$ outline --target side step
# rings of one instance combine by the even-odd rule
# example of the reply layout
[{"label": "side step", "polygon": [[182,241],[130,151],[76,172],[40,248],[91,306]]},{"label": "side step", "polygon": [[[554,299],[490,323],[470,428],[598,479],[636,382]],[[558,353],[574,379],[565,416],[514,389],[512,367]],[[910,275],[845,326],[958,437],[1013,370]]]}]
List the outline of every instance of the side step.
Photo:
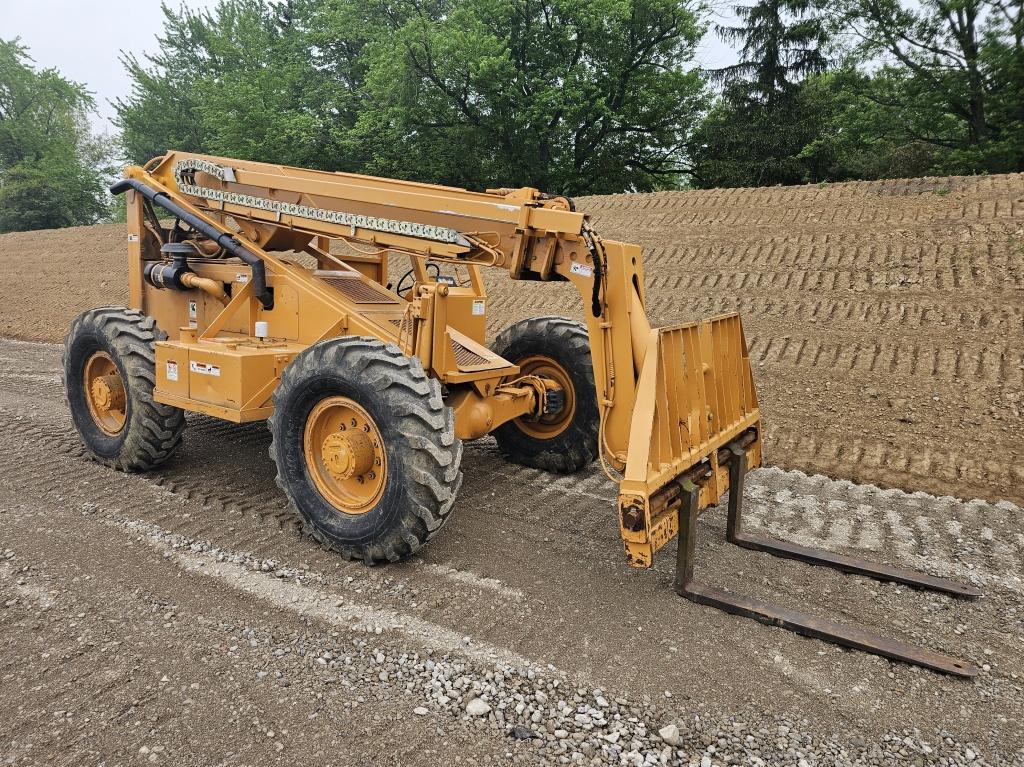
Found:
[{"label": "side step", "polygon": [[[696,522],[699,512],[700,487],[688,479],[680,482],[679,532],[675,591],[688,600],[826,641],[945,673],[968,678],[976,676],[980,670],[970,663],[901,641],[889,639],[861,629],[774,605],[696,582],[693,577]],[[726,540],[737,545],[781,557],[796,559],[806,563],[968,598],[977,598],[983,593],[974,587],[938,577],[775,540],[745,534],[742,529],[742,509],[743,487],[746,471],[746,451],[741,447],[729,447],[730,486]]]}]

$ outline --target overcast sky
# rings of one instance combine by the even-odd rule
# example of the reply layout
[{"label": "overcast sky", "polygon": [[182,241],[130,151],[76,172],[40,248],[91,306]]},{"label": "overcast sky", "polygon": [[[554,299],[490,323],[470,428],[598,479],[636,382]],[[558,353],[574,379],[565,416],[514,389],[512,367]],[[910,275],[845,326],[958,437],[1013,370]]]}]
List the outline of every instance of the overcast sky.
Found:
[{"label": "overcast sky", "polygon": [[[95,95],[99,114],[95,121],[99,129],[107,129],[113,112],[110,102],[129,93],[130,84],[119,58],[120,50],[129,51],[139,56],[156,48],[156,36],[163,28],[159,0],[0,0],[0,39],[21,38],[39,68],[56,67],[65,77],[85,84]],[[698,64],[703,67],[721,66],[734,60],[734,53],[710,33],[702,42],[698,51]],[[727,23],[728,8],[739,0],[712,0],[712,6],[719,9],[712,14],[712,21]],[[214,6],[217,0],[171,0],[172,6],[181,5],[197,8]]]}]

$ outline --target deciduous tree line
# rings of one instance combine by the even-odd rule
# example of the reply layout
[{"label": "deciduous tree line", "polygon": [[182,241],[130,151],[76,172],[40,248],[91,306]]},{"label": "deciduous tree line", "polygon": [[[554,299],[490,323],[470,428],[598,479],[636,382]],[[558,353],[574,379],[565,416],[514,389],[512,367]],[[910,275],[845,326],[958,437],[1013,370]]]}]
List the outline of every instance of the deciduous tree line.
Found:
[{"label": "deciduous tree line", "polygon": [[0,232],[60,227],[93,222],[109,213],[109,202],[104,183],[108,168],[109,148],[89,131],[88,115],[93,106],[92,97],[83,86],[67,80],[54,70],[36,70],[25,49],[15,41],[0,41]]},{"label": "deciduous tree line", "polygon": [[[1024,171],[1024,0],[752,0],[735,8],[736,26],[712,27],[701,0],[222,0],[209,12],[167,7],[157,53],[141,58],[125,55],[133,92],[116,104],[121,154],[136,163],[174,148],[315,168],[360,172],[479,188],[527,185],[558,193],[582,194],[692,187],[773,185],[865,178]],[[13,91],[59,84],[64,133],[38,132],[34,145],[69,141],[82,169],[98,159],[83,124],[90,96],[53,72],[34,70],[17,44],[5,43],[0,64],[0,210],[7,195],[40,195],[30,178],[53,177],[42,163],[69,155],[37,149],[31,160],[8,124]],[[719,35],[739,51],[739,64],[715,71],[702,70],[694,63],[695,48],[705,34]],[[81,220],[98,214],[81,198],[60,203]],[[13,223],[20,227],[38,224],[30,215]]]}]

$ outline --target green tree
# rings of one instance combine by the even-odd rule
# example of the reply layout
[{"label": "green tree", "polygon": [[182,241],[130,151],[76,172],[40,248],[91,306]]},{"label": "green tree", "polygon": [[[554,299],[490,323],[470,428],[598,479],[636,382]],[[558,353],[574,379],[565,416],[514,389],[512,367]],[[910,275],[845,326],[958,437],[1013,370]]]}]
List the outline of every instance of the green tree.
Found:
[{"label": "green tree", "polygon": [[527,185],[571,193],[661,188],[675,184],[683,168],[681,150],[705,98],[700,74],[683,68],[700,36],[696,14],[683,0],[300,0],[272,4],[258,0],[222,0],[211,11],[164,10],[165,24],[158,52],[142,61],[127,55],[124,60],[134,85],[131,96],[115,105],[127,156],[137,163],[173,148],[318,168],[356,171],[477,187]]},{"label": "green tree", "polygon": [[811,182],[924,176],[936,161],[935,147],[901,134],[904,127],[904,116],[879,105],[877,96],[884,91],[895,94],[904,86],[903,78],[887,69],[870,76],[850,65],[839,70],[812,76],[802,84],[797,98],[800,114],[811,117],[816,135],[799,150],[794,159],[800,163],[804,181]]},{"label": "green tree", "polygon": [[825,71],[829,63],[823,51],[830,38],[825,17],[815,12],[818,7],[809,0],[760,0],[752,6],[735,6],[733,10],[741,24],[734,26],[717,26],[717,32],[724,41],[740,45],[740,61],[736,64],[710,72],[715,79],[731,87],[734,99],[739,97],[771,105],[792,93],[800,80],[807,76]]},{"label": "green tree", "polygon": [[139,164],[170,149],[221,154],[306,167],[338,169],[351,166],[344,156],[347,132],[354,123],[350,84],[338,80],[318,64],[322,55],[314,48],[315,32],[309,25],[311,12],[319,3],[302,0],[272,4],[258,0],[222,0],[211,10],[173,10],[162,4],[165,21],[158,51],[141,61],[129,54],[122,58],[132,80],[132,94],[114,104],[127,158]]},{"label": "green tree", "polygon": [[706,97],[699,73],[685,68],[702,33],[693,7],[680,0],[380,0],[365,7],[371,35],[365,47],[367,102],[357,122],[358,140],[370,151],[369,168],[383,174],[471,186],[530,186],[561,193],[578,194],[653,189],[676,185],[683,169],[683,146]]},{"label": "green tree", "polygon": [[83,86],[68,80],[52,69],[36,70],[24,46],[16,40],[0,42],[0,231],[48,228],[94,223],[108,213],[109,201],[105,187],[109,146],[91,134],[87,121],[94,102]]},{"label": "green tree", "polygon": [[709,73],[724,86],[722,94],[693,135],[691,146],[692,165],[691,180],[697,186],[747,186],[799,183],[816,179],[801,151],[820,136],[822,123],[827,119],[826,104],[819,99],[811,100],[801,97],[804,78],[825,72],[829,63],[825,51],[830,39],[827,22],[810,0],[760,0],[751,6],[738,6],[734,10],[740,25],[717,28],[724,41],[741,45],[739,63]]},{"label": "green tree", "polygon": [[1004,0],[923,0],[911,3],[898,0],[848,0],[845,21],[858,37],[862,55],[881,59],[887,66],[877,76],[874,103],[901,117],[895,138],[927,145],[933,149],[935,172],[969,173],[1024,170],[1024,3]]}]

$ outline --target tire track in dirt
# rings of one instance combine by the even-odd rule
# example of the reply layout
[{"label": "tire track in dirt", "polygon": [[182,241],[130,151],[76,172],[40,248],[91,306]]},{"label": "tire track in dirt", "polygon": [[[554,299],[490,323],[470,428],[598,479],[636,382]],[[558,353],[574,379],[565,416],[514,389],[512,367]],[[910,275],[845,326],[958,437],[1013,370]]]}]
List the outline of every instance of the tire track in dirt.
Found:
[{"label": "tire track in dirt", "polygon": [[747,343],[751,360],[761,364],[822,369],[839,374],[856,371],[881,375],[916,377],[958,382],[968,380],[1018,388],[1024,381],[1024,350],[1010,345],[985,345],[969,349],[953,348],[930,348],[925,345],[875,342],[865,343],[820,342],[814,339],[785,336],[764,337],[759,334],[747,334]]},{"label": "tire track in dirt", "polygon": [[[725,207],[716,208],[676,209],[665,212],[644,212],[645,219],[651,228],[674,226],[734,227],[740,225],[762,227],[794,227],[828,226],[839,230],[863,226],[899,228],[924,225],[955,227],[967,225],[979,231],[999,227],[992,221],[1011,220],[1022,213],[1024,206],[1012,200],[994,200],[967,204],[956,207],[939,204],[934,211],[891,205],[881,207],[876,203],[817,209],[807,205],[786,205],[732,209]],[[626,224],[627,216],[621,207],[609,215],[602,216],[612,227]]]},{"label": "tire track in dirt", "polygon": [[[1019,574],[1013,573],[1024,559],[1024,533],[1012,532],[1023,509],[1011,503],[956,499],[882,488],[769,467],[750,474],[745,494],[752,527],[811,545],[855,554],[874,553],[930,568],[936,574],[971,578],[1024,593]],[[179,466],[177,461],[140,478],[173,494],[238,518],[239,528],[232,526],[228,537],[221,540],[223,517],[178,520],[172,510],[149,520],[181,535],[205,539],[232,548],[256,548],[259,553],[283,547],[284,556],[299,556],[306,547],[298,538],[300,527],[273,480],[273,465],[265,453],[271,439],[262,424],[236,425],[201,417],[190,420],[186,435],[204,444],[204,453],[224,456],[197,472],[194,465]],[[520,538],[540,540],[547,509],[557,504],[563,508],[562,523],[574,532],[573,538],[605,537],[614,524],[615,488],[594,465],[575,475],[558,476],[504,462],[491,438],[467,444],[464,462],[465,479],[457,506],[486,507],[495,487],[525,487],[537,502],[531,513],[504,519]],[[37,449],[86,459],[67,418],[43,424],[12,420],[8,439],[17,436]],[[88,488],[106,503],[123,498],[122,475],[100,469]],[[21,461],[5,469],[7,483],[32,485],[39,478],[35,463]],[[436,569],[431,571],[469,584],[476,579]],[[252,516],[260,522],[259,532],[245,527]],[[941,519],[945,534],[926,520]],[[885,509],[885,524],[878,522],[878,509]],[[13,415],[0,406],[0,414],[8,418]]]},{"label": "tire track in dirt", "polygon": [[746,209],[757,207],[776,208],[781,205],[794,204],[803,210],[819,205],[821,210],[833,210],[837,207],[844,207],[847,201],[883,198],[891,205],[917,207],[922,195],[928,194],[929,205],[946,202],[944,208],[964,212],[975,204],[961,202],[961,197],[968,194],[985,198],[1009,198],[1002,207],[1016,208],[1009,203],[1021,204],[1020,191],[1024,178],[1021,173],[988,176],[962,177],[940,177],[875,181],[858,181],[841,183],[782,187],[731,188],[706,190],[684,194],[674,192],[630,193],[578,198],[577,205],[590,210],[628,210],[705,208],[711,210],[733,207]]},{"label": "tire track in dirt", "polygon": [[[807,545],[863,556],[880,555],[930,569],[934,574],[978,579],[983,583],[996,583],[1024,594],[1019,567],[1024,558],[1024,534],[1018,531],[1021,508],[1009,502],[964,501],[947,496],[940,499],[921,492],[911,493],[768,467],[751,473],[747,480],[745,498],[750,527]],[[539,508],[557,501],[568,505],[572,528],[595,534],[597,525],[607,525],[611,520],[593,515],[593,500],[612,509],[616,498],[615,489],[595,467],[578,475],[553,481],[535,470],[511,466],[493,471],[485,484],[524,484],[534,487]],[[580,506],[573,511],[576,499],[583,499]],[[540,522],[541,514],[528,521]],[[928,520],[941,520],[936,526]]]},{"label": "tire track in dirt", "polygon": [[[882,299],[872,300],[832,300],[781,296],[769,298],[734,296],[729,300],[712,295],[696,297],[687,308],[697,317],[709,316],[727,311],[738,311],[744,316],[755,316],[803,326],[808,333],[820,323],[834,333],[842,332],[853,337],[862,336],[866,328],[876,328],[890,333],[898,331],[901,336],[935,337],[941,329],[947,343],[952,335],[970,336],[977,341],[1002,341],[1024,324],[1024,309],[1009,305],[1001,311],[992,312],[977,308],[958,308],[929,301],[910,303]],[[670,309],[666,301],[655,299],[650,305],[653,311],[667,313]]]},{"label": "tire track in dirt", "polygon": [[[662,324],[737,310],[743,314],[766,422],[766,460],[783,466],[930,492],[1024,501],[1024,473],[1015,458],[1024,417],[1024,175],[988,179],[933,179],[791,188],[627,195],[579,200],[604,235],[639,242],[645,249],[649,312]],[[577,304],[554,305],[551,293],[535,293],[526,301],[503,303],[498,292],[498,310],[519,317],[532,312],[552,313]]]},{"label": "tire track in dirt", "polygon": [[[273,480],[273,466],[266,453],[270,438],[263,424],[234,426],[225,435],[222,422],[204,418],[190,423],[185,437],[198,438],[225,460],[213,464],[196,455],[202,466],[173,460],[158,472],[126,476],[88,460],[63,409],[50,412],[39,420],[18,419],[13,412],[0,405],[0,416],[6,420],[5,439],[0,451],[0,485],[31,492],[43,490],[62,495],[72,489],[89,498],[86,511],[100,506],[161,527],[176,535],[207,541],[220,548],[246,551],[278,561],[317,562],[327,571],[335,570],[350,574],[354,594],[364,591],[396,609],[406,604],[401,594],[406,588],[428,589],[432,583],[441,593],[458,586],[460,612],[479,610],[485,603],[488,613],[500,607],[515,621],[528,621],[530,610],[520,592],[493,578],[486,578],[451,567],[416,560],[388,571],[405,573],[398,580],[344,560],[299,535],[299,521],[286,509],[285,500]],[[177,508],[146,503],[145,496],[171,498],[201,504],[209,515],[182,514]],[[59,486],[38,470],[43,460],[60,454],[75,460],[64,465]],[[255,483],[247,466],[257,469]]]},{"label": "tire track in dirt", "polygon": [[905,267],[915,271],[979,269],[1009,275],[1017,275],[1016,251],[1009,236],[1004,242],[938,242],[932,233],[902,232],[897,240],[890,236],[873,238],[871,233],[813,233],[738,237],[729,245],[722,244],[720,238],[707,236],[689,239],[681,243],[655,245],[645,249],[645,268],[654,275],[669,268],[686,271],[696,263],[713,263],[719,268],[761,272],[785,269],[860,270]]},{"label": "tire track in dirt", "polygon": [[[466,477],[451,526],[411,562],[375,571],[342,560],[298,536],[272,481],[273,469],[266,452],[269,437],[262,425],[235,426],[204,418],[191,418],[181,453],[157,473],[135,476],[114,473],[84,458],[61,402],[0,387],[0,412],[6,435],[0,446],[0,483],[32,497],[81,499],[84,514],[111,512],[231,552],[249,553],[287,568],[318,573],[327,579],[328,594],[398,612],[575,672],[598,683],[661,696],[664,689],[724,706],[733,705],[739,684],[756,706],[776,706],[766,691],[778,685],[815,700],[824,688],[844,690],[889,667],[899,679],[928,681],[953,697],[956,683],[916,674],[869,657],[835,650],[681,601],[671,591],[671,551],[665,552],[652,572],[631,572],[624,564],[613,512],[614,491],[596,468],[566,479],[503,463],[490,439],[468,445],[464,461]],[[711,512],[700,520],[700,577],[774,601],[793,602],[820,615],[870,626],[890,626],[887,632],[981,662],[983,646],[1012,669],[1014,631],[999,624],[1002,608],[1020,598],[1020,538],[1001,548],[998,536],[984,538],[995,524],[1021,529],[1009,507],[993,510],[984,502],[965,511],[962,503],[870,491],[856,503],[858,489],[788,472],[763,471],[752,474],[747,485],[752,524],[839,549],[909,564],[920,561],[934,572],[962,572],[986,585],[990,595],[978,605],[905,593],[858,579],[759,558],[751,571],[750,555],[721,542],[721,511]],[[934,712],[920,705],[921,692],[903,680],[889,694],[910,707],[906,722],[927,723]],[[1022,697],[1005,674],[986,677],[979,690],[1009,706]],[[861,704],[856,695],[840,702],[844,719],[856,716]],[[734,677],[736,658],[746,658],[742,684]],[[685,675],[673,647],[686,646]],[[908,616],[895,630],[889,625],[896,610]],[[40,466],[56,469],[59,485]],[[951,631],[959,625],[972,627],[966,635]]]},{"label": "tire track in dirt", "polygon": [[887,486],[927,486],[939,493],[955,493],[957,497],[984,495],[993,482],[1012,488],[1024,479],[1024,468],[1012,453],[999,456],[974,454],[966,450],[946,449],[928,444],[913,450],[904,449],[897,445],[881,445],[871,439],[859,439],[855,436],[824,433],[809,434],[806,430],[773,429],[764,442],[771,454],[791,456],[814,471],[831,476],[849,477],[859,482],[875,481]]},{"label": "tire track in dirt", "polygon": [[[298,528],[272,478],[274,469],[266,453],[270,438],[263,423],[236,425],[201,416],[191,416],[186,434],[187,443],[200,446],[203,469],[199,471],[193,463],[174,462],[146,478],[173,493],[232,514],[254,515],[280,529],[295,534]],[[552,477],[542,472],[509,465],[500,457],[491,439],[468,444],[466,459],[468,470],[459,505],[485,504],[494,487],[527,485],[535,490],[543,506],[581,497],[601,511],[595,515],[591,507],[571,516],[572,524],[593,533],[613,527],[610,515],[603,513],[614,506],[615,489],[595,467],[582,474],[568,477]],[[953,489],[970,480],[972,467],[968,456],[931,449],[905,455],[895,451],[879,451],[822,435],[768,431],[767,445],[772,451],[817,457],[824,469],[852,464],[869,477],[876,472],[911,473],[920,477],[944,477]],[[54,420],[41,423],[26,420],[24,413],[8,412],[8,426],[49,450],[75,456],[84,455],[63,411],[62,395],[52,403],[60,409],[47,415]],[[216,523],[195,521],[175,532],[191,535],[208,535]],[[35,469],[31,463],[12,468],[11,479],[29,481]],[[883,536],[881,551],[901,551],[907,541]],[[1008,562],[996,552],[986,571],[996,573],[1004,571]],[[982,541],[985,531],[966,519],[965,535]],[[948,562],[955,551],[946,545],[933,553]],[[995,511],[1002,507],[988,504],[988,515],[1010,522]],[[539,510],[527,527],[533,529],[543,520]],[[814,531],[790,528],[786,532],[794,536]],[[752,475],[749,488],[757,487],[759,473]],[[271,547],[278,544],[276,535],[267,541]],[[1023,554],[1013,543],[1008,551]],[[1009,463],[1005,468],[1008,482],[1011,478]],[[803,477],[799,471],[786,476]],[[165,517],[153,521],[165,525]],[[117,488],[117,474],[111,487]],[[908,522],[901,529],[911,528]]]},{"label": "tire track in dirt", "polygon": [[709,292],[725,295],[742,292],[771,292],[800,291],[854,293],[891,290],[904,285],[912,285],[915,289],[927,292],[961,291],[993,293],[990,287],[994,284],[999,286],[995,293],[1010,296],[1019,286],[1006,284],[1007,280],[996,280],[979,271],[964,272],[942,269],[928,270],[909,277],[907,270],[878,270],[872,269],[850,270],[800,269],[787,271],[741,272],[700,272],[675,275],[672,289],[688,293]]}]

